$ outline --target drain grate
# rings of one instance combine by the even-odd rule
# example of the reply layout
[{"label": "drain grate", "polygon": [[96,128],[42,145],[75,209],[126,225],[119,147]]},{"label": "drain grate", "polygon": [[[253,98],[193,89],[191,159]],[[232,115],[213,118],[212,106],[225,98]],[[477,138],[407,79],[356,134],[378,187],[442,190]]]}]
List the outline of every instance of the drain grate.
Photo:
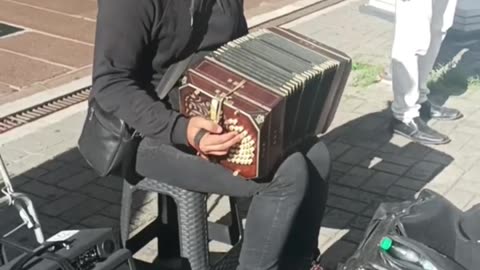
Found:
[{"label": "drain grate", "polygon": [[53,99],[38,105],[36,105],[18,112],[0,118],[0,134],[23,125],[61,110],[84,101],[87,100],[91,89],[91,87],[87,87],[76,91]]},{"label": "drain grate", "polygon": [[9,25],[4,23],[0,23],[0,38],[4,37],[11,34],[18,32],[25,30],[23,29]]}]

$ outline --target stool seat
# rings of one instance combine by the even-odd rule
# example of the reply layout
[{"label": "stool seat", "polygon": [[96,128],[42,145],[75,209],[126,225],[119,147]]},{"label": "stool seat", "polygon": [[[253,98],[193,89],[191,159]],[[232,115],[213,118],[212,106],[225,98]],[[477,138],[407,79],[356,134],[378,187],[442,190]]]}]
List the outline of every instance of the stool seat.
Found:
[{"label": "stool seat", "polygon": [[[207,205],[208,194],[190,191],[149,178],[145,178],[134,186],[124,180],[122,196],[122,202],[120,222],[120,232],[123,245],[128,248],[129,234],[129,228],[131,217],[131,209],[133,193],[138,190],[158,193],[159,199],[159,212],[155,224],[149,224],[154,228],[144,228],[145,233],[152,235],[139,243],[132,242],[131,247],[133,253],[154,238],[158,236],[159,257],[179,256],[187,260],[192,270],[205,270],[216,269],[221,270],[234,269],[238,263],[238,259],[243,229],[235,200],[230,198],[232,225],[228,226],[208,222]],[[225,256],[214,265],[210,265],[209,254],[209,240],[217,240],[234,246]]]}]

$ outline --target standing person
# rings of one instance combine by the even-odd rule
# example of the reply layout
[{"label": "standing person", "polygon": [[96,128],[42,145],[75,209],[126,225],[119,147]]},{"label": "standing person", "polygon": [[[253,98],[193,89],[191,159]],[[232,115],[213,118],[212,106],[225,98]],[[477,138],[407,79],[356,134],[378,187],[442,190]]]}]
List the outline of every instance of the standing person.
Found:
[{"label": "standing person", "polygon": [[455,120],[463,117],[462,113],[455,109],[442,107],[431,102],[428,98],[430,91],[427,86],[429,75],[432,70],[442,44],[448,30],[453,24],[457,0],[396,0],[396,11],[395,34],[392,52],[392,82],[394,97],[392,108],[394,118],[393,123],[394,132],[413,140],[425,144],[445,144],[451,141],[447,136],[440,133],[429,127],[421,118],[428,118],[446,120]]},{"label": "standing person", "polygon": [[[240,197],[253,197],[248,214],[238,270],[309,269],[316,250],[319,231],[327,196],[327,180],[330,170],[330,158],[326,146],[320,142],[314,142],[304,149],[287,157],[268,179],[254,179],[247,181],[234,175],[219,165],[197,156],[197,151],[206,156],[224,156],[231,146],[239,142],[241,135],[232,132],[223,134],[222,128],[211,121],[200,117],[187,118],[178,112],[178,92],[174,89],[165,100],[159,100],[154,90],[168,66],[198,51],[210,51],[234,39],[247,34],[247,26],[243,11],[243,0],[98,0],[97,28],[94,53],[93,86],[90,98],[108,113],[114,114],[143,135],[137,154],[136,169],[140,175],[193,191]],[[201,137],[197,136],[202,130],[208,131]]]}]

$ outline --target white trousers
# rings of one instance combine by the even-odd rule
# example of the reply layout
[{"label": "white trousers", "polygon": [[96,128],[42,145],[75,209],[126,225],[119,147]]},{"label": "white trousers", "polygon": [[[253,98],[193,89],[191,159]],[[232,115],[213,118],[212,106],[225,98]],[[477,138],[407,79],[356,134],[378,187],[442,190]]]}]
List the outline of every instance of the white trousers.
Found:
[{"label": "white trousers", "polygon": [[392,105],[393,116],[402,121],[407,122],[419,116],[420,103],[425,102],[429,93],[427,83],[442,44],[448,30],[453,24],[454,17],[457,4],[457,0],[396,0],[396,8],[395,31],[392,53],[392,86],[394,95],[394,99]]}]

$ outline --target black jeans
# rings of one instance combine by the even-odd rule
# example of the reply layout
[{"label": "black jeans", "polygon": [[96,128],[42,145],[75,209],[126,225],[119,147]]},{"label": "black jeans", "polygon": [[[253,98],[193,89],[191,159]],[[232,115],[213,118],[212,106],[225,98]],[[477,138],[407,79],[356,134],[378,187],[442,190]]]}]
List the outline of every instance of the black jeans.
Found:
[{"label": "black jeans", "polygon": [[245,232],[239,263],[237,270],[268,270],[279,269],[300,270],[309,269],[317,245],[319,232],[327,197],[327,180],[330,170],[330,156],[326,147],[322,142],[317,142],[303,152],[296,152],[287,157],[277,169],[269,182],[248,181],[236,176],[219,165],[208,161],[170,145],[160,145],[149,139],[144,139],[140,145],[137,158],[137,172],[146,177],[158,180],[187,190],[238,197],[253,197],[247,217]]}]

